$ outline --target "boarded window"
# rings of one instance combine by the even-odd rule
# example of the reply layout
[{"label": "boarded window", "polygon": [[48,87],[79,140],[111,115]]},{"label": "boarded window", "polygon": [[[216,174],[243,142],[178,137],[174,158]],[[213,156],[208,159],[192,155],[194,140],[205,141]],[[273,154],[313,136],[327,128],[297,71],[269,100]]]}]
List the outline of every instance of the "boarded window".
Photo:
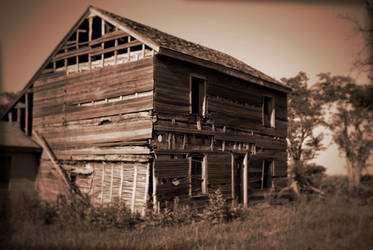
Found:
[{"label": "boarded window", "polygon": [[271,160],[265,159],[267,160],[263,160],[262,165],[262,178],[261,189],[265,189],[273,187],[272,186],[272,182],[273,164],[273,160]]},{"label": "boarded window", "polygon": [[204,115],[205,113],[205,79],[200,78],[198,77],[192,76],[191,79],[191,101],[190,99],[191,113],[193,114],[200,115]]},{"label": "boarded window", "polygon": [[264,96],[262,100],[262,122],[265,127],[274,128],[275,126],[275,108],[274,101],[272,97]]},{"label": "boarded window", "polygon": [[204,189],[203,186],[205,182],[204,183],[203,173],[206,171],[203,171],[203,165],[204,167],[203,161],[203,157],[201,156],[193,156],[192,158],[191,156],[190,171],[190,194],[193,196],[203,193]]}]

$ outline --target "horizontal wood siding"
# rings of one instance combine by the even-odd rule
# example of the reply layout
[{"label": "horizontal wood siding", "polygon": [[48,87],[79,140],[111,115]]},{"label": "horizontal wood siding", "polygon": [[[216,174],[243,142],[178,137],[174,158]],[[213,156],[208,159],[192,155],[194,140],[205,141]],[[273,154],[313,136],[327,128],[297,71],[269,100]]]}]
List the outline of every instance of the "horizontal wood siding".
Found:
[{"label": "horizontal wood siding", "polygon": [[189,193],[188,176],[189,166],[188,159],[183,158],[175,159],[170,158],[167,154],[159,157],[155,159],[154,169],[155,174],[155,178],[157,178],[157,188],[156,186],[158,201],[172,200],[177,196],[182,199],[187,198]]},{"label": "horizontal wood siding", "polygon": [[[248,180],[249,194],[262,189],[262,160],[274,161],[273,183],[277,185],[278,180],[286,176],[287,164],[286,142],[287,128],[287,98],[285,93],[270,89],[208,69],[158,55],[155,59],[154,71],[155,90],[154,103],[154,114],[156,118],[154,124],[154,134],[152,144],[153,151],[164,158],[155,160],[155,173],[159,175],[157,193],[160,199],[169,199],[179,194],[186,195],[188,184],[187,179],[182,179],[187,169],[187,157],[194,153],[206,156],[207,168],[207,188],[209,192],[220,189],[226,198],[232,198],[232,168],[231,153],[243,155],[247,152],[255,154],[249,157]],[[190,115],[190,80],[191,74],[206,79],[206,112],[204,116]],[[262,123],[263,97],[271,97],[275,106],[275,128],[265,127]],[[176,187],[171,183],[173,178],[180,179],[180,186]]]},{"label": "horizontal wood siding", "polygon": [[141,60],[95,70],[65,75],[57,73],[43,75],[34,82],[33,128],[44,136],[59,160],[103,160],[148,161],[150,151],[146,141],[152,137],[153,80],[153,58],[148,58]]},{"label": "horizontal wood siding", "polygon": [[209,193],[219,189],[225,197],[229,197],[231,193],[231,155],[228,153],[224,154],[207,154],[207,161],[208,183],[208,187]]},{"label": "horizontal wood siding", "polygon": [[[189,84],[190,74],[196,74],[207,78],[207,112],[206,117],[214,121],[215,125],[223,125],[236,128],[247,129],[282,137],[286,137],[287,116],[286,111],[287,107],[286,94],[259,86],[218,72],[175,60],[157,57],[155,63],[155,106],[154,108],[157,113],[168,113],[182,115],[189,115]],[[268,129],[262,126],[262,100],[263,96],[270,96],[274,99],[275,105],[275,109],[276,127]]]}]

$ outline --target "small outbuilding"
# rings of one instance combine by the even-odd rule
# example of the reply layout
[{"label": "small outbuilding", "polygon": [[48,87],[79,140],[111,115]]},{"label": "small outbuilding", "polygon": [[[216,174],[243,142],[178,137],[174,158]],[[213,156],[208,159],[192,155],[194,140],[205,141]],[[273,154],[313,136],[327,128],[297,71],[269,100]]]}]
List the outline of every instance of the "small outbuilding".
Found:
[{"label": "small outbuilding", "polygon": [[40,146],[32,140],[32,138],[25,135],[23,131],[19,129],[18,124],[7,122],[0,122],[0,184],[1,194],[7,196],[13,204],[21,201],[24,196],[28,196],[33,197],[36,193],[36,178],[40,162],[40,158],[42,150]]}]

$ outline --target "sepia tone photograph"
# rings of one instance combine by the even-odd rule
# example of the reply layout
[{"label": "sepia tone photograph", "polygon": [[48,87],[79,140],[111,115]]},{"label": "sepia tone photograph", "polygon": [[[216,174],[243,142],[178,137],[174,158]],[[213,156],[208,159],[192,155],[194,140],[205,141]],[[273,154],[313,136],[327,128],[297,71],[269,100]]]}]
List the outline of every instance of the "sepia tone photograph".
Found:
[{"label": "sepia tone photograph", "polygon": [[339,249],[373,249],[373,0],[166,0],[2,0],[0,4],[0,249]]}]

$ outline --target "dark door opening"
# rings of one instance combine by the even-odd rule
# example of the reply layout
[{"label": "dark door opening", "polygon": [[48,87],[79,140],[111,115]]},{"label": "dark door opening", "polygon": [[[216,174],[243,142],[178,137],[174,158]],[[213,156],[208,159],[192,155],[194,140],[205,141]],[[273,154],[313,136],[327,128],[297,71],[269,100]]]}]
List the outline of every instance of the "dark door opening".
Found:
[{"label": "dark door opening", "polygon": [[243,201],[243,164],[244,156],[242,155],[235,155],[234,158],[234,201],[235,199],[238,203],[242,203]]}]

